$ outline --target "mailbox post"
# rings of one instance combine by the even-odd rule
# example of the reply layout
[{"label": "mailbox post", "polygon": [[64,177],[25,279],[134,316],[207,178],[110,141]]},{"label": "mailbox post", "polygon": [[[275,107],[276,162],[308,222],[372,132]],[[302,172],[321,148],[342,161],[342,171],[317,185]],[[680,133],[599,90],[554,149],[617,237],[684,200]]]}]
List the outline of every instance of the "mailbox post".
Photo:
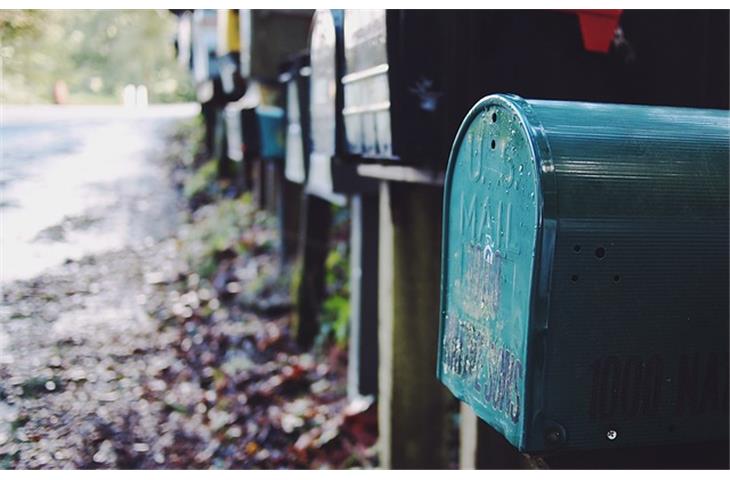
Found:
[{"label": "mailbox post", "polygon": [[728,441],[728,175],[730,148],[730,117],[727,111],[549,101],[527,101],[511,95],[491,95],[480,101],[468,114],[456,138],[449,163],[444,194],[441,312],[438,377],[457,396],[520,451],[537,453]]}]

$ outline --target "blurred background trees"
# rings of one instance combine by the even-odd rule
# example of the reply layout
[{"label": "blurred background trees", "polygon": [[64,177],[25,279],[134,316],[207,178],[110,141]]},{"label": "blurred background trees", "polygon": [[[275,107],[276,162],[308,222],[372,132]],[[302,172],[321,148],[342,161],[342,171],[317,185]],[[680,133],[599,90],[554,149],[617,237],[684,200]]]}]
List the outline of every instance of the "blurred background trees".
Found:
[{"label": "blurred background trees", "polygon": [[53,90],[63,85],[67,88],[69,103],[120,103],[123,87],[128,84],[145,85],[148,89],[151,102],[168,102],[194,99],[188,74],[176,63],[174,49],[175,17],[165,10],[112,10],[92,11],[0,10],[0,60],[3,74],[0,80],[0,103],[51,103],[54,99]]}]

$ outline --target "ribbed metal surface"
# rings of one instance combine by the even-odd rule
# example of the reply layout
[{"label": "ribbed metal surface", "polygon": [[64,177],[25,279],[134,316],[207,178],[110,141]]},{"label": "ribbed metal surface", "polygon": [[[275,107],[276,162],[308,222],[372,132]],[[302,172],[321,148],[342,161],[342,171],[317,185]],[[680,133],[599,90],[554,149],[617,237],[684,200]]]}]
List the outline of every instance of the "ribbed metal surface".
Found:
[{"label": "ribbed metal surface", "polygon": [[[450,161],[445,200],[442,310],[449,311],[455,278],[449,278],[449,257],[461,241],[449,222],[460,216],[459,191],[474,191],[460,176],[459,159],[467,147],[464,139],[483,113],[498,108],[519,120],[519,129],[492,132],[498,158],[480,153],[485,166],[505,161],[521,136],[530,136],[532,160],[541,180],[534,201],[541,211],[534,251],[512,254],[511,260],[529,254],[535,258],[534,274],[499,279],[502,292],[531,283],[530,313],[517,318],[526,325],[506,325],[500,332],[506,345],[513,341],[511,335],[525,335],[521,361],[525,368],[522,399],[525,416],[521,437],[506,437],[527,452],[555,449],[606,448],[726,440],[728,436],[728,167],[730,152],[730,117],[727,111],[525,100],[510,96],[491,96],[482,100],[467,117],[455,142]],[[511,312],[500,309],[494,324],[483,318],[470,319],[487,334]],[[501,425],[488,410],[479,415],[492,425]],[[442,318],[442,330],[448,330],[448,318]],[[482,196],[494,195],[486,185]]]}]

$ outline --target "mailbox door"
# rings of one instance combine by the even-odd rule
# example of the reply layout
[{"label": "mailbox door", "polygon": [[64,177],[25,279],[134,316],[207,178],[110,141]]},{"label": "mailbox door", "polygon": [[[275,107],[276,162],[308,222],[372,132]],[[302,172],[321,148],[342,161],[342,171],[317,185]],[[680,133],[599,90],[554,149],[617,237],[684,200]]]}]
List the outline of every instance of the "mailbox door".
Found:
[{"label": "mailbox door", "polygon": [[503,99],[490,97],[471,110],[458,133],[451,153],[445,186],[443,256],[442,260],[441,327],[437,375],[454,395],[472,407],[476,414],[502,433],[513,445],[524,449],[526,435],[525,430],[529,422],[527,404],[527,346],[531,325],[534,274],[541,216],[541,193],[538,170],[532,143],[520,113]]}]

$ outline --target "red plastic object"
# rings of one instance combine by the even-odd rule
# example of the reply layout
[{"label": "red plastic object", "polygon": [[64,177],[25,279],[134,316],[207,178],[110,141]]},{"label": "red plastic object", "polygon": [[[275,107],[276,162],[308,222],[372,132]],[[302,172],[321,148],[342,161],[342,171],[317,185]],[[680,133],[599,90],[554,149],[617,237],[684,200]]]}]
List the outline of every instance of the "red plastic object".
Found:
[{"label": "red plastic object", "polygon": [[582,37],[584,47],[587,51],[601,53],[608,53],[623,10],[572,10],[578,16]]}]

